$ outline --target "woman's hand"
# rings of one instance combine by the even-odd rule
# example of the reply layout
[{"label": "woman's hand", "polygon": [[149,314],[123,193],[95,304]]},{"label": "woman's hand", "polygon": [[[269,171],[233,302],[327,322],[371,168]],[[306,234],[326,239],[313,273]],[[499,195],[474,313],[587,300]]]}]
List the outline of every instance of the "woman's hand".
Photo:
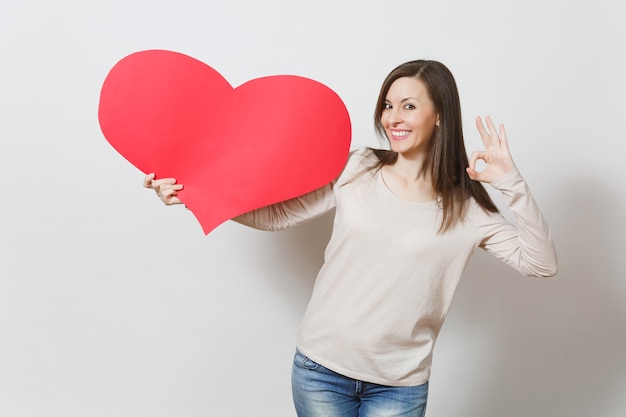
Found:
[{"label": "woman's hand", "polygon": [[176,180],[173,178],[167,178],[155,180],[155,173],[150,173],[145,178],[143,184],[144,188],[150,188],[154,190],[162,201],[167,205],[182,204],[182,201],[177,196],[177,192],[184,188],[182,184],[176,184]]},{"label": "woman's hand", "polygon": [[[498,132],[489,116],[486,117],[488,131],[484,126],[480,116],[476,118],[476,125],[486,150],[478,152],[473,152],[469,161],[469,166],[465,169],[472,180],[490,183],[503,176],[515,168],[509,149],[504,126],[500,124]],[[481,171],[476,171],[476,164],[478,160],[483,160],[487,166]]]}]

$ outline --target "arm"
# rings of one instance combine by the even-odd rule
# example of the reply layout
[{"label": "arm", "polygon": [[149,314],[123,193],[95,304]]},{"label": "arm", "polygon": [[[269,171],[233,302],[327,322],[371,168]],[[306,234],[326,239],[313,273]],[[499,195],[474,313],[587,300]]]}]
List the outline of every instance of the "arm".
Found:
[{"label": "arm", "polygon": [[492,186],[501,192],[507,205],[515,217],[515,225],[508,222],[499,215],[493,215],[493,222],[485,225],[485,237],[480,246],[486,251],[510,265],[524,275],[542,277],[550,277],[556,275],[558,268],[558,262],[557,255],[549,227],[533,197],[527,184],[516,168],[501,178],[492,182]]},{"label": "arm", "polygon": [[282,230],[295,225],[311,220],[324,214],[335,207],[335,200],[333,190],[333,183],[332,183],[301,196],[288,200],[257,209],[232,219],[237,222],[260,230],[275,231]]},{"label": "arm", "polygon": [[[335,185],[341,182],[342,173],[330,183],[301,196],[254,210],[231,219],[237,222],[258,229],[272,231],[281,230],[313,219],[326,213],[334,208],[336,204],[334,190]],[[144,187],[153,189],[161,200],[167,205],[183,204],[177,196],[178,192],[183,189],[183,185],[176,183],[176,179],[172,178],[155,179],[155,175],[151,173],[144,178]],[[361,161],[358,159],[352,162],[352,169],[356,169]],[[359,153],[363,154],[365,148],[358,151],[351,151],[349,159],[354,155]]]},{"label": "arm", "polygon": [[[556,275],[558,268],[557,256],[550,230],[526,183],[513,162],[509,149],[504,126],[500,125],[498,132],[488,116],[486,120],[488,129],[485,129],[480,118],[476,118],[476,124],[486,149],[482,152],[473,152],[467,171],[471,179],[489,183],[502,193],[505,200],[515,217],[516,226],[507,222],[499,215],[492,216],[493,222],[486,224],[485,236],[480,246],[488,252],[512,266],[525,275],[547,277]],[[475,171],[475,164],[480,158],[486,163],[486,168],[480,172]]]},{"label": "arm", "polygon": [[[257,209],[234,218],[236,222],[258,229],[272,231],[282,230],[320,216],[334,208],[335,204],[333,189],[333,182],[318,189],[296,198]],[[144,187],[153,189],[164,204],[169,205],[183,204],[177,196],[178,191],[183,189],[183,184],[177,184],[175,178],[166,178],[155,180],[155,175],[151,173],[144,178]]]}]

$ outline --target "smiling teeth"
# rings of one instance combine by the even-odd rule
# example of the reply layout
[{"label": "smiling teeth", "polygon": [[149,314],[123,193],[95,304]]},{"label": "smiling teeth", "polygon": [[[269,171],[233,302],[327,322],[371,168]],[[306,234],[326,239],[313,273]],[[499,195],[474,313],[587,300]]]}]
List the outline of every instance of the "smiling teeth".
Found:
[{"label": "smiling teeth", "polygon": [[396,138],[404,137],[408,135],[411,132],[407,131],[394,131],[393,133],[392,131],[392,136]]}]

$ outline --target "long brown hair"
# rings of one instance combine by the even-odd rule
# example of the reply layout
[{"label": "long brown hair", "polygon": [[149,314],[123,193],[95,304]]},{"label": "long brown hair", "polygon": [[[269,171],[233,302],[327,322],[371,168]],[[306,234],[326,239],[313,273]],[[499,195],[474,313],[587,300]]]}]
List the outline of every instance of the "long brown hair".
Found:
[{"label": "long brown hair", "polygon": [[[471,197],[487,212],[499,212],[482,183],[470,179],[465,170],[469,163],[464,142],[459,94],[455,80],[449,69],[440,62],[431,60],[415,60],[401,64],[389,73],[382,85],[377,102],[374,114],[375,129],[380,138],[389,143],[389,139],[381,122],[382,113],[385,107],[386,97],[393,82],[400,78],[409,77],[421,80],[426,86],[439,117],[439,126],[435,128],[434,135],[426,162],[425,170],[430,170],[433,189],[440,198],[443,210],[443,216],[440,232],[445,232],[463,219],[468,201]],[[379,162],[371,169],[379,169],[386,165],[392,165],[396,162],[398,154],[390,150],[374,150]]]}]

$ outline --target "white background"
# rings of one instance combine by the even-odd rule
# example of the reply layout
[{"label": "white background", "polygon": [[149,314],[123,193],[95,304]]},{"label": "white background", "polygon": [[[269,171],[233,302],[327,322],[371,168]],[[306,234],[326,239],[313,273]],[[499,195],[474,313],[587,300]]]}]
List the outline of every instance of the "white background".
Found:
[{"label": "white background", "polygon": [[296,333],[330,230],[330,216],[286,232],[267,233],[227,221],[205,237],[193,215],[181,207],[165,207],[142,183],[143,175],[115,151],[99,131],[97,109],[101,85],[112,66],[127,54],[146,49],[168,49],[188,54],[216,68],[235,86],[253,78],[278,74],[294,74],[313,78],[333,88],[345,101],[353,122],[353,147],[377,146],[370,118],[381,80],[397,64],[415,58],[439,59],[450,67],[459,83],[468,151],[482,147],[473,125],[474,116],[489,114],[506,125],[513,155],[552,227],[561,260],[558,279],[527,279],[480,252],[469,266],[435,350],[428,417],[526,417],[623,417],[626,413],[626,322],[624,149],[626,4],[622,0],[432,1],[315,0],[144,1],[1,0],[0,11],[0,417],[199,416],[293,416],[289,377]]}]

